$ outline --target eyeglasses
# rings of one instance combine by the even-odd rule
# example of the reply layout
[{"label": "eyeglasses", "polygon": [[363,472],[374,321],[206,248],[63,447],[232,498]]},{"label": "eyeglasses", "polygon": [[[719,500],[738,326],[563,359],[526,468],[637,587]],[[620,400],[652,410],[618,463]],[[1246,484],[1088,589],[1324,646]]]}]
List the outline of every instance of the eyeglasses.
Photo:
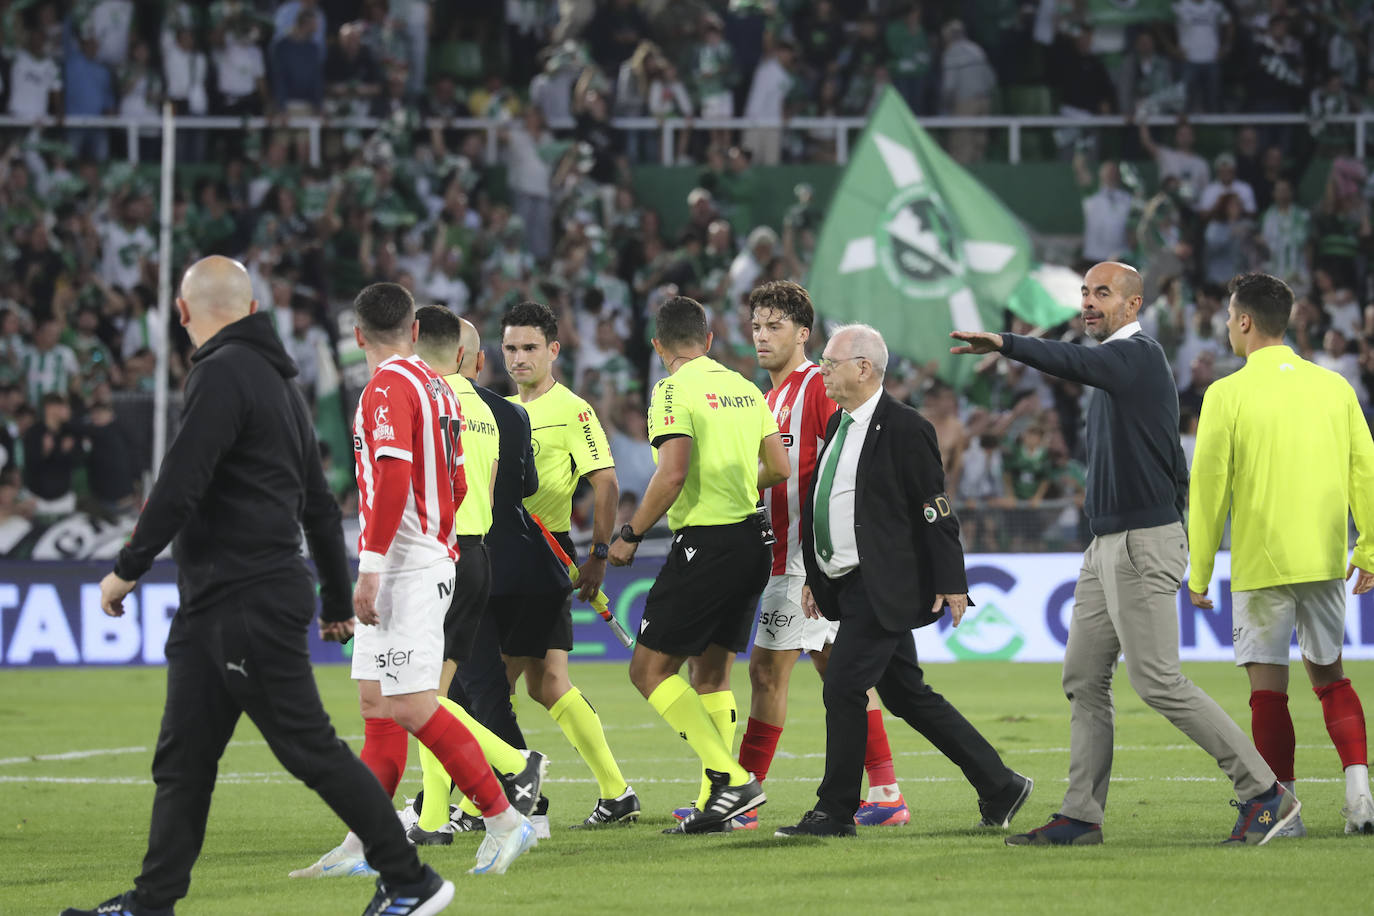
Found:
[{"label": "eyeglasses", "polygon": [[867,357],[861,356],[854,356],[842,358],[832,358],[822,356],[818,361],[819,366],[822,371],[831,371],[840,363],[856,360],[867,359]]}]

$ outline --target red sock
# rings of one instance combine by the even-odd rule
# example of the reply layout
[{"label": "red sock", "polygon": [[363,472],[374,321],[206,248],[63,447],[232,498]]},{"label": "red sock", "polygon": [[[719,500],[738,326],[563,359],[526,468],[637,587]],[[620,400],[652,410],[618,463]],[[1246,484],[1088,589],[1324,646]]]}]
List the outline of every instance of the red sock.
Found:
[{"label": "red sock", "polygon": [[499,814],[510,806],[503,790],[471,732],[448,711],[440,707],[415,734],[418,740],[433,752],[460,790],[473,801],[485,817]]},{"label": "red sock", "polygon": [[359,756],[362,761],[374,774],[389,798],[395,794],[406,766],[409,736],[405,729],[389,718],[364,718],[364,744]]},{"label": "red sock", "polygon": [[1294,780],[1295,758],[1295,735],[1286,693],[1264,690],[1253,690],[1250,697],[1253,740],[1262,757],[1275,772],[1277,780],[1281,782],[1290,782]]},{"label": "red sock", "polygon": [[739,761],[741,767],[755,776],[761,784],[766,778],[783,728],[750,717],[740,746]]},{"label": "red sock", "polygon": [[883,722],[883,712],[879,709],[867,711],[868,723],[865,762],[870,787],[895,785],[896,779],[889,743]]},{"label": "red sock", "polygon": [[1321,701],[1327,730],[1339,754],[1343,768],[1355,765],[1367,765],[1367,745],[1366,726],[1361,703],[1348,678],[1344,678],[1332,684],[1314,690]]}]

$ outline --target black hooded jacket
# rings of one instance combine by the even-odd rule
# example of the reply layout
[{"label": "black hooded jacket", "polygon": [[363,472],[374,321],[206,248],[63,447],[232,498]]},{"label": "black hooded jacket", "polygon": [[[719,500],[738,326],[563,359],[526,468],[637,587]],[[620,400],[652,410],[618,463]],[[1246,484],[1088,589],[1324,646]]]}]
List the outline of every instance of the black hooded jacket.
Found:
[{"label": "black hooded jacket", "polygon": [[215,605],[242,588],[310,574],[300,551],[302,524],[319,573],[323,620],[334,621],[352,618],[350,572],[344,546],[340,512],[324,477],[310,410],[291,379],[298,373],[265,313],[258,312],[226,326],[195,352],[186,384],[181,427],[172,443],[131,539],[116,558],[115,573],[131,582],[146,573],[155,558],[172,538],[183,613],[193,613]]}]

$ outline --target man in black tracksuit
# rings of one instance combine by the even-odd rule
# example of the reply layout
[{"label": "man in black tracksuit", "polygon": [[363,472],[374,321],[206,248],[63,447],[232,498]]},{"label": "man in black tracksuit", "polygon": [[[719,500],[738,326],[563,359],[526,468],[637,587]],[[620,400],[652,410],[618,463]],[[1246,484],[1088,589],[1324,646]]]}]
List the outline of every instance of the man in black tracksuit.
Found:
[{"label": "man in black tracksuit", "polygon": [[500,441],[493,502],[493,522],[486,538],[491,564],[491,587],[487,610],[482,616],[469,658],[459,665],[448,696],[465,707],[481,723],[512,746],[524,748],[526,744],[510,703],[510,686],[500,650],[499,633],[493,614],[491,598],[516,594],[543,594],[572,587],[566,570],[550,550],[540,530],[523,505],[523,498],[538,490],[538,477],[533,458],[530,421],[524,408],[481,386],[474,388],[493,413],[499,429]]},{"label": "man in black tracksuit", "polygon": [[102,608],[113,617],[123,614],[122,600],[172,538],[181,602],[166,643],[168,680],[166,704],[152,769],[156,787],[148,849],[135,889],[93,911],[67,910],[67,914],[118,912],[166,915],[189,888],[190,873],[203,841],[218,761],[242,712],[248,714],[284,767],[315,791],[364,842],[367,860],[381,875],[370,912],[414,913],[406,900],[419,900],[436,913],[453,887],[419,862],[376,778],[335,734],[318,694],[309,658],[307,630],[315,611],[314,582],[299,549],[302,523],[321,580],[321,630],[326,639],[345,640],[352,631],[351,585],[338,508],[325,483],[309,409],[291,379],[297,373],[266,314],[256,312],[248,274],[237,262],[214,256],[191,266],[183,280],[177,307],[197,349],[186,385],[183,419],[131,539],[102,585]]}]

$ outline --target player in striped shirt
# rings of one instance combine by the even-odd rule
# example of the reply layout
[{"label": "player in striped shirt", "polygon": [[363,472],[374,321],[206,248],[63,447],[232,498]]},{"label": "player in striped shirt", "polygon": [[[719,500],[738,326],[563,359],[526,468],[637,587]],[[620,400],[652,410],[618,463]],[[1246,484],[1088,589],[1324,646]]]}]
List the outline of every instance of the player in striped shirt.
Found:
[{"label": "player in striped shirt", "polygon": [[[476,873],[500,873],[535,843],[534,829],[526,817],[512,807],[472,733],[436,700],[443,660],[444,620],[455,584],[455,512],[467,490],[460,436],[461,413],[451,388],[413,352],[418,328],[412,295],[398,284],[378,283],[365,288],[355,300],[355,336],[373,374],[360,399],[353,427],[361,520],[359,574],[354,593],[355,626],[351,676],[358,681],[365,736],[360,758],[371,768],[389,797],[394,796],[405,767],[410,733],[435,755],[461,790],[484,814],[488,833],[477,855]],[[351,832],[342,844],[310,867],[291,873],[294,878],[370,873],[359,838]]]},{"label": "player in striped shirt", "polygon": [[[775,536],[772,575],[762,597],[758,625],[749,665],[752,690],[750,716],[740,750],[740,765],[764,781],[784,725],[790,674],[802,652],[808,652],[822,678],[839,623],[806,618],[800,605],[805,576],[800,550],[800,503],[809,489],[828,420],[838,406],[826,395],[818,366],[806,357],[805,348],[814,319],[814,308],[805,288],[788,281],[771,281],[750,293],[754,342],[759,364],[769,372],[773,386],[765,398],[778,424],[795,474],[763,494]],[[874,690],[869,691],[866,767],[871,790],[856,815],[856,823],[868,825],[899,825],[909,822],[909,812],[897,784],[880,706]]]}]

